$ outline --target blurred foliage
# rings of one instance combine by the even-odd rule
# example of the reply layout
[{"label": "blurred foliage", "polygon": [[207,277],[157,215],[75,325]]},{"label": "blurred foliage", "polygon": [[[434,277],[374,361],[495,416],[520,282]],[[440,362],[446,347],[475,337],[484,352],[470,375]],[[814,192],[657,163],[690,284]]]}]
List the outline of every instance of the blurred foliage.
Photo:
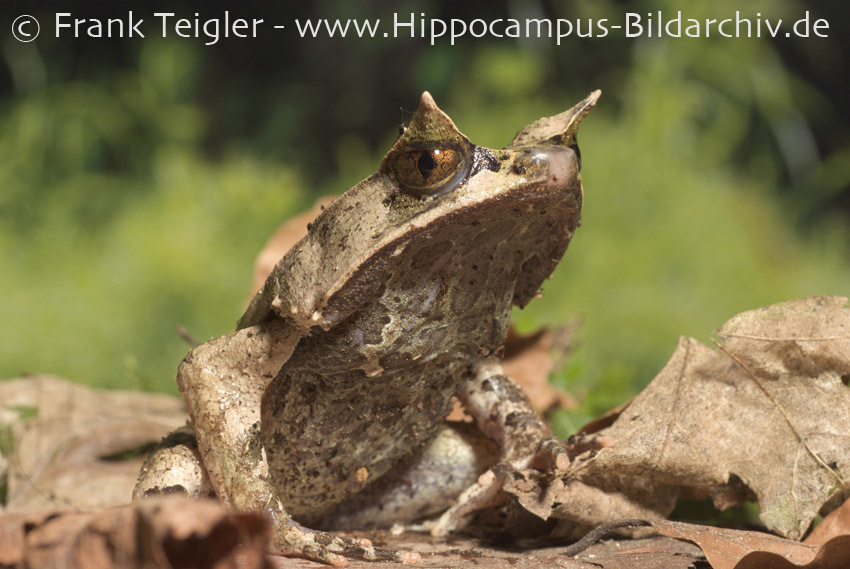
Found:
[{"label": "blurred foliage", "polygon": [[174,331],[182,323],[203,339],[231,330],[249,283],[253,255],[282,217],[309,203],[297,174],[290,168],[235,150],[212,162],[198,150],[208,117],[183,97],[177,83],[196,66],[195,53],[179,45],[151,41],[142,52],[137,73],[117,73],[105,86],[73,81],[43,88],[8,105],[0,140],[0,185],[4,188],[2,203],[0,317],[4,323],[0,345],[0,368],[4,377],[27,371],[48,371],[100,386],[174,390],[173,371],[187,348]]},{"label": "blurred foliage", "polygon": [[[0,82],[0,189],[0,378],[31,371],[52,372],[97,386],[174,390],[174,370],[187,347],[173,330],[182,324],[200,341],[231,330],[249,287],[252,260],[276,225],[321,194],[339,192],[374,171],[397,131],[423,89],[428,89],[473,142],[500,148],[527,122],[564,110],[596,87],[604,89],[600,105],[583,125],[580,137],[586,195],[583,225],[542,298],[516,314],[522,329],[582,319],[575,354],[553,380],[579,396],[581,408],[558,417],[561,433],[637,392],[663,365],[682,333],[709,342],[711,331],[737,312],[796,296],[847,293],[850,287],[847,217],[843,206],[850,178],[847,8],[779,0],[751,3],[746,12],[795,19],[806,10],[830,19],[835,35],[828,40],[707,39],[703,40],[569,40],[559,47],[548,41],[466,40],[453,46],[409,40],[308,40],[272,35],[209,47],[187,40],[102,43],[62,38],[2,46],[7,73]],[[356,6],[340,2],[297,5],[286,17],[390,17],[391,11],[425,13],[432,17],[506,17],[620,18],[625,11],[674,13],[680,7],[670,1],[569,3],[549,2],[443,3],[410,0],[390,6],[379,1]],[[733,14],[741,6],[727,0],[687,8],[691,18]],[[285,17],[269,6],[235,15],[281,20]],[[110,3],[89,2],[78,13],[116,14]],[[233,9],[223,2],[211,2],[203,13]],[[170,11],[191,13],[192,9],[170,3]]]}]

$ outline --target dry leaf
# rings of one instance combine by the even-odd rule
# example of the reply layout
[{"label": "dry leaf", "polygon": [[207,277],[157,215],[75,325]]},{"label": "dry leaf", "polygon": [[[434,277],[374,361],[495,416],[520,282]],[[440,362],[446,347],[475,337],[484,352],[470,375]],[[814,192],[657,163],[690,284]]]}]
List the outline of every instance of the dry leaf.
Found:
[{"label": "dry leaf", "polygon": [[805,544],[764,533],[720,528],[662,520],[623,519],[600,526],[568,549],[567,554],[575,556],[582,555],[586,548],[614,530],[625,527],[650,527],[662,535],[699,546],[713,569],[843,569],[850,566],[850,536],[844,535],[835,538],[821,546]]},{"label": "dry leaf", "polygon": [[10,448],[2,448],[8,455],[7,498],[4,510],[8,512],[60,507],[100,507],[128,502],[144,457],[133,451],[158,442],[167,433],[185,423],[186,415],[181,399],[172,396],[134,392],[93,390],[52,376],[34,376],[0,382],[0,428],[9,433]]},{"label": "dry leaf", "polygon": [[826,543],[821,547],[797,542],[763,533],[710,527],[669,521],[651,521],[650,525],[663,535],[697,544],[702,549],[713,569],[845,569],[850,566],[850,536],[841,536]]},{"label": "dry leaf", "polygon": [[[56,511],[0,516],[0,567],[111,569],[145,567],[249,568],[254,567],[274,567],[280,569],[320,569],[327,566],[306,560],[265,554],[269,529],[259,515],[235,513],[212,501],[171,497],[145,500],[137,504],[93,512],[68,512]],[[534,569],[541,567],[572,569],[690,569],[702,556],[696,547],[663,537],[592,545],[579,559],[569,558],[563,545],[533,549],[510,547],[505,544],[461,535],[442,540],[424,534],[408,533],[399,536],[373,532],[358,532],[345,534],[372,540],[376,546],[402,551],[414,551],[423,556],[417,567],[440,569]],[[348,569],[408,569],[410,565],[349,560]]]},{"label": "dry leaf", "polygon": [[809,536],[803,542],[810,545],[821,545],[838,536],[850,536],[850,500],[846,500],[840,507],[833,511],[828,515],[817,525]]},{"label": "dry leaf", "polygon": [[[69,512],[57,511],[0,516],[0,567],[111,569],[145,567],[168,567],[227,568],[274,567],[280,569],[322,569],[325,565],[301,559],[266,555],[268,528],[259,515],[234,513],[214,501],[172,497],[163,499],[148,499],[137,504],[91,512]],[[578,559],[567,557],[565,545],[531,550],[461,535],[442,540],[424,534],[408,533],[398,536],[377,532],[357,532],[345,534],[372,540],[379,547],[420,553],[422,560],[415,566],[436,569],[505,569],[535,569],[539,567],[574,569],[690,569],[702,556],[696,547],[663,537],[625,542],[611,542],[593,545]],[[407,569],[410,565],[349,560],[348,569]]]},{"label": "dry leaf", "polygon": [[587,482],[611,472],[637,479],[649,479],[672,486],[696,488],[711,492],[718,506],[726,507],[753,496],[759,503],[762,521],[774,532],[799,540],[822,507],[839,505],[850,493],[850,487],[842,474],[850,471],[850,445],[846,444],[850,426],[850,391],[845,383],[850,373],[850,310],[844,308],[846,298],[818,297],[786,302],[738,315],[717,332],[727,340],[716,352],[691,339],[683,339],[667,366],[600,436],[615,440],[615,445],[600,450],[574,470],[574,475]]},{"label": "dry leaf", "polygon": [[663,537],[655,537],[646,539],[630,540],[613,540],[598,544],[582,553],[581,559],[597,569],[694,569],[703,565],[703,556],[701,550],[696,546],[686,542],[678,541]]},{"label": "dry leaf", "polygon": [[736,569],[743,560],[751,556],[744,566],[750,566],[755,558],[763,562],[756,567],[776,567],[766,562],[769,559],[786,561],[788,567],[805,566],[816,557],[818,548],[764,533],[728,529],[659,520],[649,522],[651,526],[663,535],[694,543],[702,549],[713,569]]},{"label": "dry leaf", "polygon": [[505,345],[504,357],[501,363],[507,375],[519,384],[529,398],[534,409],[540,413],[544,413],[554,408],[573,409],[578,405],[574,399],[551,385],[548,380],[554,368],[567,356],[575,328],[575,323],[553,332],[545,328],[526,335],[519,334],[512,326],[509,330]]},{"label": "dry leaf", "polygon": [[850,494],[850,485],[843,477],[850,469],[850,445],[846,444],[850,423],[850,313],[843,298],[818,297],[791,301],[738,315],[718,331],[727,340],[716,352],[691,339],[683,339],[669,362],[651,384],[616,416],[612,425],[596,433],[573,438],[567,445],[574,464],[566,475],[526,472],[506,486],[522,506],[542,518],[558,517],[584,527],[623,517],[662,518],[671,512],[677,493],[683,489],[711,497],[720,509],[751,499],[759,502],[762,521],[774,532],[799,540],[819,511],[836,507]]},{"label": "dry leaf", "polygon": [[675,505],[677,493],[675,488],[658,484],[648,479],[630,479],[611,473],[604,477],[598,477],[591,485],[568,475],[551,478],[551,474],[530,469],[523,472],[510,473],[505,483],[504,490],[515,497],[523,508],[543,519],[558,518],[561,522],[557,531],[558,535],[574,538],[579,537],[595,526],[616,518],[643,518],[650,519],[663,518],[671,512]]},{"label": "dry leaf", "polygon": [[263,517],[257,514],[233,512],[215,501],[170,497],[143,501],[130,505],[86,512],[54,510],[37,513],[0,515],[0,567],[111,569],[143,567],[256,568],[267,567],[265,554],[268,543],[269,528]]}]

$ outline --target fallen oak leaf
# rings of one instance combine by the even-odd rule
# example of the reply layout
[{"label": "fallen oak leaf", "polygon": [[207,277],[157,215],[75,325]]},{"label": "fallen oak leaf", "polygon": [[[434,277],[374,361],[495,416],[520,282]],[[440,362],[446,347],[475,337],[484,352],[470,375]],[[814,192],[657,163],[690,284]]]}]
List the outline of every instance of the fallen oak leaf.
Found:
[{"label": "fallen oak leaf", "polygon": [[769,567],[778,569],[782,567],[795,568],[810,567],[817,556],[818,548],[764,533],[720,528],[662,520],[652,520],[649,525],[664,535],[696,544],[702,549],[713,569],[742,569],[746,567]]},{"label": "fallen oak leaf", "polygon": [[58,510],[0,515],[0,567],[26,567],[33,569],[52,567],[107,569],[138,567],[192,567],[218,569],[242,567],[267,568],[266,554],[269,538],[269,525],[260,514],[233,511],[213,500],[197,500],[175,496],[153,499],[117,507],[88,511]]},{"label": "fallen oak leaf", "polygon": [[[657,535],[652,537],[628,540],[609,540],[595,544],[575,560],[584,562],[596,569],[688,569],[703,568],[707,565],[702,551],[694,544]],[[573,567],[566,562],[571,558],[563,557],[553,564],[546,566],[563,567]]]},{"label": "fallen oak leaf", "polygon": [[801,444],[811,456],[817,462],[826,470],[832,472],[835,477],[837,482],[843,485],[846,483],[839,471],[826,464],[816,451],[809,445],[807,441],[798,431],[795,426],[795,422],[782,404],[778,402],[766,385],[746,364],[726,347],[721,345],[715,341],[718,348],[725,353],[743,368],[746,373],[757,383],[759,387],[768,399],[775,405],[777,409],[782,415],[791,431]]},{"label": "fallen oak leaf", "polygon": [[627,527],[650,527],[662,535],[697,545],[702,550],[713,569],[846,569],[850,564],[850,536],[844,535],[832,539],[820,546],[802,543],[759,532],[737,530],[662,520],[624,519],[602,524],[566,550],[568,556],[577,555],[612,531]]},{"label": "fallen oak leaf", "polygon": [[836,537],[844,535],[850,535],[850,499],[848,499],[841,506],[830,513],[817,525],[811,533],[803,542],[810,545],[822,545]]},{"label": "fallen oak leaf", "polygon": [[569,353],[577,323],[573,322],[564,327],[551,330],[543,328],[526,335],[518,333],[512,325],[509,329],[504,354],[501,364],[507,375],[520,384],[535,410],[544,415],[553,409],[573,409],[577,407],[577,402],[564,392],[554,387],[548,380],[552,372]]},{"label": "fallen oak leaf", "polygon": [[0,382],[0,430],[8,436],[7,445],[0,445],[0,454],[5,454],[9,462],[6,474],[7,493],[2,508],[4,512],[19,512],[63,507],[90,508],[120,504],[128,502],[143,459],[143,450],[155,444],[170,431],[185,423],[186,417],[182,400],[172,396],[137,392],[96,390],[49,375],[38,375]]},{"label": "fallen oak leaf", "polygon": [[751,496],[759,501],[762,521],[773,531],[790,538],[800,538],[821,509],[835,507],[850,494],[850,486],[840,473],[850,471],[850,445],[846,444],[850,427],[850,391],[844,381],[850,373],[850,310],[844,307],[846,299],[835,297],[817,297],[786,302],[735,316],[717,332],[728,340],[715,352],[692,339],[682,339],[672,358],[655,379],[608,428],[598,432],[616,443],[582,458],[571,475],[590,484],[612,472],[626,478],[647,479],[682,488],[694,488],[713,495],[718,508],[729,507]]}]

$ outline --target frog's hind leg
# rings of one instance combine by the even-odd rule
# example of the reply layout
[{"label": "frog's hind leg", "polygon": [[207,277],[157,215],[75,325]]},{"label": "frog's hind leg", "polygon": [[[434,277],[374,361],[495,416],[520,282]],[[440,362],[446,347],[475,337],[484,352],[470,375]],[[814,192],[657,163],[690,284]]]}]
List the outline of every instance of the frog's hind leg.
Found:
[{"label": "frog's hind leg", "polygon": [[439,513],[449,507],[465,488],[473,484],[480,475],[496,463],[499,457],[499,447],[471,423],[450,422],[445,425],[424,449],[413,453],[387,473],[348,500],[340,504],[322,520],[318,526],[327,529],[358,529],[387,528],[397,523],[407,524]]},{"label": "frog's hind leg", "polygon": [[374,560],[410,562],[418,560],[418,554],[382,550],[374,548],[367,542],[349,539],[305,528],[293,520],[279,500],[271,483],[259,428],[261,401],[266,388],[290,356],[302,333],[284,321],[275,320],[245,328],[213,340],[192,350],[179,366],[177,382],[186,403],[194,429],[199,451],[213,487],[220,500],[240,509],[266,513],[271,517],[274,527],[273,550],[281,554],[296,555],[338,566],[346,565],[346,557]]},{"label": "frog's hind leg", "polygon": [[473,416],[479,428],[498,442],[502,450],[500,461],[482,475],[460,495],[458,499],[440,518],[431,531],[432,535],[443,536],[465,525],[473,512],[499,503],[503,482],[509,472],[535,466],[565,470],[569,468],[569,457],[563,445],[553,437],[534,411],[527,397],[519,386],[506,376],[495,358],[488,358],[477,366],[473,377],[462,386],[459,395],[468,413]]}]

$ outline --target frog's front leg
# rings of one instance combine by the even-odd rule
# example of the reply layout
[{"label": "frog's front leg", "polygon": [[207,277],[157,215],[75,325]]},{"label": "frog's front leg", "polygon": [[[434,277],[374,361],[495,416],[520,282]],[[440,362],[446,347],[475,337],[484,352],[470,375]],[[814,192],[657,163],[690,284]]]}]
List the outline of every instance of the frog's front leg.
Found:
[{"label": "frog's front leg", "polygon": [[[240,508],[267,511],[274,500],[269,488],[258,431],[260,402],[265,388],[289,357],[298,339],[297,330],[291,331],[283,320],[274,320],[217,338],[190,351],[179,366],[177,380],[178,386],[184,398],[195,433],[199,451],[213,486],[221,500]],[[262,501],[266,507],[256,507]]]},{"label": "frog's front leg", "polygon": [[[265,511],[267,507],[257,508],[246,497],[263,495],[266,502],[272,502],[272,494],[265,492],[267,485],[260,441],[255,432],[259,416],[260,401],[266,386],[289,357],[298,339],[297,330],[293,331],[280,319],[236,331],[192,349],[179,366],[177,382],[187,406],[191,424],[172,433],[147,460],[134,491],[135,498],[179,491],[193,497],[203,495],[202,489],[211,485],[220,499],[237,507]],[[246,480],[247,473],[255,473],[251,480]]]},{"label": "frog's front leg", "polygon": [[506,476],[511,470],[520,470],[533,466],[566,470],[569,466],[569,456],[560,442],[554,438],[533,409],[528,398],[517,384],[505,375],[496,358],[488,358],[476,366],[474,377],[462,385],[459,395],[467,411],[475,420],[479,428],[499,443],[502,450],[501,458],[497,464],[479,477],[478,481],[463,492],[452,507],[441,516],[431,531],[432,535],[443,536],[465,525],[469,515],[478,510],[497,504],[501,498],[501,489]]}]

